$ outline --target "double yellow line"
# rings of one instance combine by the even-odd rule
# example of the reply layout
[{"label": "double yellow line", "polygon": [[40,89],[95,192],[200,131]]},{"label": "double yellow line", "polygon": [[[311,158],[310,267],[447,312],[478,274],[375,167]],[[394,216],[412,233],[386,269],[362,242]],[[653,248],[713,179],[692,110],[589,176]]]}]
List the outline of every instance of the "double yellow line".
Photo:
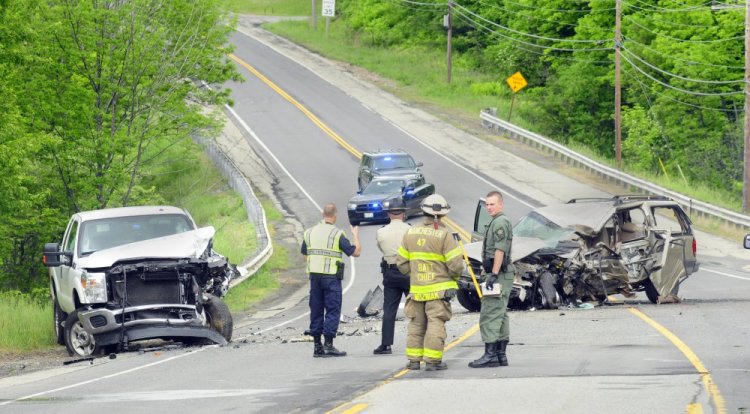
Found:
[{"label": "double yellow line", "polygon": [[[700,374],[705,387],[709,393],[716,409],[717,414],[726,414],[725,402],[712,377],[695,353],[682,341],[667,329],[640,311],[634,308],[629,308],[629,311],[654,328],[674,344],[686,357]],[[361,159],[362,153],[342,138],[305,107],[252,66],[233,54],[228,54],[230,58],[245,68],[307,116],[310,120],[342,147],[352,154],[357,160]],[[471,240],[471,234],[446,215],[442,220],[447,226],[459,233],[463,240]],[[460,337],[445,346],[446,351],[474,335],[479,329],[479,325],[475,324]],[[406,374],[410,370],[404,369],[389,378],[381,382],[378,387],[382,386]],[[367,404],[356,404],[345,412],[351,414],[359,412],[366,408]],[[687,410],[692,414],[701,408],[696,404],[690,404]],[[334,408],[331,413],[350,403],[346,403]]]}]

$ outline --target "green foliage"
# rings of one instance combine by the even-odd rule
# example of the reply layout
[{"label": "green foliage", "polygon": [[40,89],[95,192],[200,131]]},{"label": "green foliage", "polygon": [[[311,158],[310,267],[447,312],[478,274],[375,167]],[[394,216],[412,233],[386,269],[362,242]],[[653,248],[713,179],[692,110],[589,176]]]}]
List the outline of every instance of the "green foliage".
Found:
[{"label": "green foliage", "polygon": [[[306,16],[311,14],[311,0],[224,0],[224,2],[229,9],[236,13],[261,15],[284,16]],[[317,4],[319,9],[323,0],[319,0]],[[320,14],[320,9],[317,13]]]},{"label": "green foliage", "polygon": [[0,342],[0,350],[7,351],[21,351],[51,347],[55,345],[52,326],[52,303],[49,298],[48,289],[42,296],[39,292],[29,295],[16,291],[0,292]]}]

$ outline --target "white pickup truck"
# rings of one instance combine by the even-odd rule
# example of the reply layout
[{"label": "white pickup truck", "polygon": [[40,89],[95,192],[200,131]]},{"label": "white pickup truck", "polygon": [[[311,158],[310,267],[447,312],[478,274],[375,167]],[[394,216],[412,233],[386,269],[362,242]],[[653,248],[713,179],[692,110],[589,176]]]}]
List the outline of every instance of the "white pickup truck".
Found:
[{"label": "white pickup truck", "polygon": [[54,305],[54,324],[57,343],[66,345],[70,354],[84,357],[126,349],[130,342],[150,338],[176,338],[185,342],[211,342],[225,344],[232,338],[233,323],[229,309],[220,298],[226,294],[231,279],[237,275],[236,269],[212,249],[213,227],[198,228],[189,213],[180,208],[167,206],[143,206],[106,209],[76,213],[70,218],[61,243],[47,243],[44,247],[43,262],[50,270],[50,287]]}]

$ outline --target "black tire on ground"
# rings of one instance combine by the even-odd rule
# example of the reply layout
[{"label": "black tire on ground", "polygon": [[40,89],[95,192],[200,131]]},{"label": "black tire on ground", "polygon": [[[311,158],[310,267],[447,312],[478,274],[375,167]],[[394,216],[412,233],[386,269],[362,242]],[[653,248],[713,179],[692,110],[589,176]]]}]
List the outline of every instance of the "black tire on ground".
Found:
[{"label": "black tire on ground", "polygon": [[55,296],[53,306],[53,313],[54,333],[57,345],[65,345],[65,337],[64,333],[65,331],[64,326],[67,316],[61,309],[58,302],[57,298]]},{"label": "black tire on ground", "polygon": [[474,290],[458,289],[457,293],[457,297],[460,304],[466,309],[470,312],[479,312],[481,309],[481,300],[477,294]]},{"label": "black tire on ground", "polygon": [[[651,303],[657,304],[659,301],[660,295],[650,278],[644,281],[645,293]],[[677,296],[679,292],[679,284],[675,284],[670,293],[671,295]]]},{"label": "black tire on ground", "polygon": [[208,295],[208,300],[205,304],[205,310],[209,325],[211,328],[223,336],[228,342],[231,341],[233,330],[233,320],[228,306],[219,298],[212,295]]},{"label": "black tire on ground", "polygon": [[543,309],[556,309],[560,303],[560,297],[554,285],[554,276],[549,272],[544,272],[540,277],[538,283],[540,296],[541,296]]},{"label": "black tire on ground", "polygon": [[87,332],[78,318],[79,310],[77,309],[69,314],[65,322],[64,336],[66,348],[71,356],[86,357],[99,355],[100,350],[95,342],[94,337]]}]

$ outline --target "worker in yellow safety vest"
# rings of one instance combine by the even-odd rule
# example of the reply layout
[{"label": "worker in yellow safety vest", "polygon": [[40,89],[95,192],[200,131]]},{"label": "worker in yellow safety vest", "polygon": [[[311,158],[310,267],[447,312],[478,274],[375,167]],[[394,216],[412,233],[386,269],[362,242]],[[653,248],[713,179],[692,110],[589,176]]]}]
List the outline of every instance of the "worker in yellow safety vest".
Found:
[{"label": "worker in yellow safety vest", "polygon": [[407,336],[406,353],[408,360],[407,369],[420,370],[420,362],[424,360],[427,371],[448,369],[443,357],[446,335],[445,323],[452,318],[451,300],[455,295],[458,287],[456,282],[462,273],[464,266],[461,250],[452,235],[440,220],[450,211],[450,207],[444,197],[434,194],[424,200],[421,208],[427,218],[422,225],[410,228],[404,236],[396,260],[399,271],[410,276],[410,292],[407,298],[404,312],[409,321]]}]

